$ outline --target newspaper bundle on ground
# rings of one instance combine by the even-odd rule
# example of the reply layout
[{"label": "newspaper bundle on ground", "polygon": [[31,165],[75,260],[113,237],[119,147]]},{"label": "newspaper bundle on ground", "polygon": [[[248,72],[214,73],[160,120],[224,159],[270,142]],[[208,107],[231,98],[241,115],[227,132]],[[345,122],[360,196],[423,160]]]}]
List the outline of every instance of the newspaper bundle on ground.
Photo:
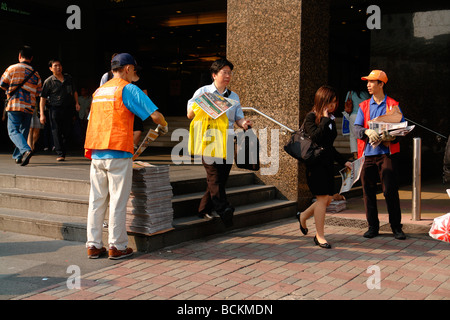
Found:
[{"label": "newspaper bundle on ground", "polygon": [[167,231],[172,229],[173,216],[172,199],[173,195],[169,175],[169,165],[152,165],[145,162],[137,161],[133,163],[133,178],[131,194],[127,204],[127,231],[145,234],[150,234],[163,231]]},{"label": "newspaper bundle on ground", "polygon": [[332,200],[329,206],[327,207],[326,212],[335,213],[341,212],[342,211],[346,209],[346,205],[347,201],[345,200]]},{"label": "newspaper bundle on ground", "polygon": [[228,109],[235,105],[237,101],[230,99],[228,99],[216,94],[206,92],[194,99],[194,102],[197,103],[200,108],[208,114],[211,118],[216,119],[224,113]]},{"label": "newspaper bundle on ground", "polygon": [[[330,203],[330,205],[326,208],[326,212],[333,213],[337,213],[342,211],[346,209],[346,205],[347,201],[346,202],[345,198],[341,200],[337,200],[333,199]],[[312,201],[312,202],[316,202],[317,200],[315,197]]]},{"label": "newspaper bundle on ground", "polygon": [[351,169],[347,167],[344,168],[339,171],[341,175],[342,179],[342,183],[341,188],[339,193],[341,194],[349,191],[355,182],[359,180],[360,175],[362,167],[364,163],[365,158],[364,156],[352,162],[352,167]]}]

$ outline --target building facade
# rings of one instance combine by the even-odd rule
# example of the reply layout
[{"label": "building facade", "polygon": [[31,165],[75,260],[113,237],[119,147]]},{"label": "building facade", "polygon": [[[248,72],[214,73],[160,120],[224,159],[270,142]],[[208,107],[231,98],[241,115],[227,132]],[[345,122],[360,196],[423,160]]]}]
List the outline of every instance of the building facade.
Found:
[{"label": "building facade", "polygon": [[[7,34],[0,55],[0,69],[4,70],[17,61],[17,49],[27,43],[35,48],[35,64],[43,79],[51,75],[46,62],[55,57],[62,60],[64,71],[69,73],[76,79],[78,88],[87,87],[92,93],[98,85],[102,74],[108,70],[112,53],[126,51],[132,53],[143,68],[141,76],[152,99],[165,115],[184,116],[187,101],[198,87],[210,81],[208,69],[214,59],[225,56],[236,65],[231,89],[238,93],[244,106],[256,108],[291,128],[297,129],[305,114],[311,109],[315,91],[323,84],[335,86],[340,94],[340,108],[336,115],[340,117],[346,92],[353,87],[354,82],[374,69],[384,69],[390,79],[385,91],[398,101],[407,118],[448,137],[449,130],[450,30],[450,2],[445,0],[408,1],[326,0],[204,0],[188,1],[101,0],[91,1],[5,0],[0,3],[0,26]],[[258,176],[262,181],[276,185],[282,197],[298,200],[300,209],[311,199],[304,178],[304,168],[285,153],[281,148],[290,135],[279,134],[276,148],[268,142],[268,154],[278,155],[278,170],[273,174]],[[445,140],[417,125],[413,134],[401,141],[405,165],[401,175],[404,181],[410,180],[411,172],[412,137],[418,136],[423,139],[423,173],[437,174]],[[257,130],[267,130],[270,142],[271,130],[281,129],[266,119],[250,113]],[[10,149],[9,140],[6,134],[6,124],[2,123],[0,136],[3,152]]]}]

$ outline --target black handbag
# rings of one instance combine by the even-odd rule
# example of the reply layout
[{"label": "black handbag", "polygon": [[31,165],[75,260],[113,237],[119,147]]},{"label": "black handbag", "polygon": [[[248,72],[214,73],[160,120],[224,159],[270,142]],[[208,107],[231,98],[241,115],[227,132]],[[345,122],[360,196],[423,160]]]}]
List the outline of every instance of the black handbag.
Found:
[{"label": "black handbag", "polygon": [[235,142],[234,158],[236,166],[239,168],[244,169],[255,171],[258,171],[260,168],[259,145],[259,141],[256,135],[250,126],[246,132],[240,131],[236,133]]},{"label": "black handbag", "polygon": [[290,155],[296,159],[301,161],[307,164],[311,164],[315,162],[321,155],[323,148],[312,141],[310,137],[306,134],[303,123],[301,127],[298,131],[294,132],[287,144],[284,146],[284,150]]}]

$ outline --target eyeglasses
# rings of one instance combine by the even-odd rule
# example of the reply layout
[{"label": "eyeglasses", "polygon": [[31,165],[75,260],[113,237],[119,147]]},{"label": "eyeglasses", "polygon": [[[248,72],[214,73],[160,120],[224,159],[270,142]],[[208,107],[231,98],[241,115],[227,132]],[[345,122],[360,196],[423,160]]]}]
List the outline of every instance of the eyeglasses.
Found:
[{"label": "eyeglasses", "polygon": [[219,72],[219,74],[226,75],[230,76],[234,74],[233,73],[232,71],[225,71],[223,70]]}]

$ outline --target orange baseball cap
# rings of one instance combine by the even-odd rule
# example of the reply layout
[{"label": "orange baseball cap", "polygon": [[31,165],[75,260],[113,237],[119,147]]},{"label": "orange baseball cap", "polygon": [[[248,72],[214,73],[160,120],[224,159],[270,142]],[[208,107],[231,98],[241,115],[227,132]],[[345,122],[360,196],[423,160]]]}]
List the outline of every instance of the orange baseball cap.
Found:
[{"label": "orange baseball cap", "polygon": [[388,78],[385,72],[381,70],[373,70],[368,76],[360,78],[363,80],[379,80],[385,83],[386,84],[388,80]]}]

